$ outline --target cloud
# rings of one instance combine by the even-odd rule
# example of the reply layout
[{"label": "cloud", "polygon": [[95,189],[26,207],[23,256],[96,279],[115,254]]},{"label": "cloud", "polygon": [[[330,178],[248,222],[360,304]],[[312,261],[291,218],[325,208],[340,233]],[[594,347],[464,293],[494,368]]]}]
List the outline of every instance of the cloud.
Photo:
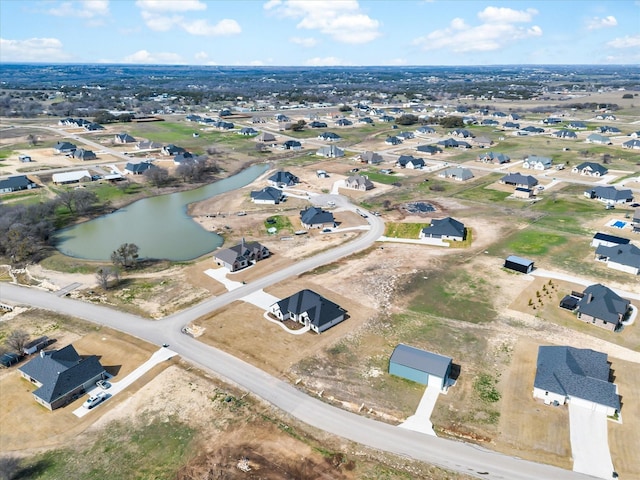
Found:
[{"label": "cloud", "polygon": [[368,43],[382,35],[379,31],[381,24],[378,20],[373,19],[361,11],[357,0],[338,0],[327,2],[323,2],[311,0],[296,0],[278,1],[270,0],[263,7],[267,10],[271,10],[274,14],[298,20],[297,29],[316,30],[338,42],[353,44]]},{"label": "cloud", "polygon": [[332,57],[323,57],[325,58],[316,57],[309,59],[305,62],[305,65],[310,66],[338,66],[343,65],[343,61],[338,58],[330,56]]},{"label": "cloud", "polygon": [[198,0],[136,0],[136,5],[140,10],[150,12],[176,12],[197,11],[206,10],[208,5]]},{"label": "cloud", "polygon": [[587,21],[587,30],[594,30],[603,28],[607,28],[614,27],[618,25],[617,19],[613,16],[607,16],[602,18],[598,17],[593,17]]},{"label": "cloud", "polygon": [[109,0],[84,0],[73,2],[72,1],[57,3],[47,11],[47,13],[54,16],[65,17],[75,17],[89,19],[95,19],[109,15]]},{"label": "cloud", "polygon": [[413,44],[421,47],[425,50],[447,49],[457,53],[492,51],[511,45],[514,41],[541,36],[543,32],[539,26],[533,25],[529,27],[516,24],[523,23],[530,23],[538,12],[534,9],[520,10],[514,10],[509,8],[489,6],[476,15],[482,22],[475,26],[469,25],[461,18],[454,18],[447,28],[436,30],[426,35],[413,40]]},{"label": "cloud", "polygon": [[307,48],[314,47],[318,43],[316,39],[311,37],[302,38],[300,37],[293,37],[288,40],[293,43]]},{"label": "cloud", "polygon": [[123,63],[138,64],[184,64],[184,63],[180,55],[168,52],[164,52],[152,53],[146,50],[140,50],[123,58]]},{"label": "cloud", "polygon": [[61,41],[55,38],[32,38],[24,40],[13,40],[0,38],[0,62],[21,62],[62,61],[69,60],[70,56],[63,51],[63,45]]},{"label": "cloud", "polygon": [[205,10],[207,5],[197,0],[137,0],[136,5],[141,11],[141,15],[147,27],[154,31],[165,32],[175,28],[180,28],[191,35],[204,36],[221,36],[239,34],[242,30],[237,21],[232,19],[223,19],[214,24],[209,23],[209,19],[203,18],[189,19],[180,13]]},{"label": "cloud", "polygon": [[627,35],[628,36],[620,37],[616,38],[610,41],[606,45],[609,47],[618,49],[631,48],[640,48],[640,35],[631,36]]},{"label": "cloud", "polygon": [[210,36],[220,36],[237,34],[241,33],[242,30],[240,26],[235,20],[229,19],[223,19],[214,25],[210,25],[207,20],[196,20],[191,22],[183,21],[179,22],[179,25],[188,33],[193,35]]}]

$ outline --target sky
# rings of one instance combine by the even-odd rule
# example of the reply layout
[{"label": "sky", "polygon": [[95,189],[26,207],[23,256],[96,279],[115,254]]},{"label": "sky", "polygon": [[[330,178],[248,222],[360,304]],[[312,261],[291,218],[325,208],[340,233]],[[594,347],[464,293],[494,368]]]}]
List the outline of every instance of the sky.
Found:
[{"label": "sky", "polygon": [[83,0],[0,0],[0,62],[159,64],[190,65],[339,66],[562,64],[640,64],[640,0],[607,0],[593,1],[571,0],[373,0]]}]

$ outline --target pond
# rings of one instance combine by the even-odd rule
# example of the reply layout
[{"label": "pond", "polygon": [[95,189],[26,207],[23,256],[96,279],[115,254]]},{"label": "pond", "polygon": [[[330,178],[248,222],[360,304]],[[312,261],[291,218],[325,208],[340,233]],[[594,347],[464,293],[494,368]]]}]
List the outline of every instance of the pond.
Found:
[{"label": "pond", "polygon": [[256,164],[235,175],[194,190],[142,199],[110,214],[59,231],[56,235],[56,248],[65,255],[84,259],[105,261],[110,259],[111,253],[123,243],[135,243],[139,248],[140,258],[166,259],[174,261],[191,260],[212,251],[223,243],[223,238],[212,232],[206,231],[187,214],[187,205],[248,185],[268,169],[267,164]]}]

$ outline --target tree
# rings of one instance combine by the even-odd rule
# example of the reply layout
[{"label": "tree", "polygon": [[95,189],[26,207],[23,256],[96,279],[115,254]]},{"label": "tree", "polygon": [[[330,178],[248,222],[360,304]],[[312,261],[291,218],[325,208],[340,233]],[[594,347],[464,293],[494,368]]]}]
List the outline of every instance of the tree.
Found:
[{"label": "tree", "polygon": [[39,141],[37,136],[33,134],[29,134],[26,139],[30,146],[35,146],[38,144],[38,140]]},{"label": "tree", "polygon": [[391,205],[391,201],[387,199],[383,201],[383,206],[385,210],[389,210]]},{"label": "tree", "polygon": [[10,332],[5,341],[7,347],[14,351],[15,353],[22,354],[25,346],[29,341],[30,336],[26,331],[21,329],[17,329]]},{"label": "tree", "polygon": [[104,267],[100,267],[96,272],[96,279],[98,283],[103,290],[107,290],[110,285],[110,280],[113,279],[116,285],[119,281],[119,274],[117,268]]},{"label": "tree", "polygon": [[137,261],[139,248],[136,244],[130,243],[124,243],[113,252],[111,256],[112,263],[117,266],[121,266],[125,268],[129,268],[135,266],[135,262]]},{"label": "tree", "polygon": [[443,127],[448,129],[451,128],[459,128],[464,127],[464,122],[462,117],[456,116],[447,116],[443,117],[439,120],[439,124]]},{"label": "tree", "polygon": [[351,112],[352,110],[353,109],[349,106],[347,105],[343,105],[339,107],[339,111],[342,112]]},{"label": "tree", "polygon": [[299,120],[291,126],[291,129],[294,131],[302,131],[306,125],[306,124],[305,120],[301,119],[302,120]]},{"label": "tree", "polygon": [[395,123],[399,125],[412,125],[418,122],[419,118],[415,115],[411,114],[403,114],[395,120]]},{"label": "tree", "polygon": [[169,181],[169,173],[167,169],[159,167],[154,168],[150,168],[145,171],[143,175],[154,187],[159,187],[168,183]]},{"label": "tree", "polygon": [[266,149],[266,144],[262,142],[258,142],[255,146],[256,151],[260,152],[264,152]]},{"label": "tree", "polygon": [[87,212],[93,204],[98,202],[98,198],[96,194],[81,188],[69,189],[59,192],[57,198],[59,202],[66,206],[71,214],[76,214],[81,215]]},{"label": "tree", "polygon": [[20,464],[21,462],[19,458],[14,456],[2,456],[0,459],[0,480],[11,480],[16,477],[20,469]]},{"label": "tree", "polygon": [[604,164],[610,164],[611,162],[611,155],[606,153],[602,155],[602,160]]}]

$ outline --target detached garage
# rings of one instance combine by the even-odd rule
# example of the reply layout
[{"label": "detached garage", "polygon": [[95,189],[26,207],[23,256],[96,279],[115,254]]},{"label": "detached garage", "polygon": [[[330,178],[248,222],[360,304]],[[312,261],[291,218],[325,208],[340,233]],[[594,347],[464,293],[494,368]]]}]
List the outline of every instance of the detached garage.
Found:
[{"label": "detached garage", "polygon": [[452,362],[451,358],[402,344],[399,344],[394,350],[390,358],[389,369],[389,373],[421,384],[436,387],[442,390],[446,387],[451,370]]},{"label": "detached garage", "polygon": [[504,267],[515,271],[527,274],[533,270],[534,265],[534,261],[522,258],[514,255],[509,255],[505,260]]}]

